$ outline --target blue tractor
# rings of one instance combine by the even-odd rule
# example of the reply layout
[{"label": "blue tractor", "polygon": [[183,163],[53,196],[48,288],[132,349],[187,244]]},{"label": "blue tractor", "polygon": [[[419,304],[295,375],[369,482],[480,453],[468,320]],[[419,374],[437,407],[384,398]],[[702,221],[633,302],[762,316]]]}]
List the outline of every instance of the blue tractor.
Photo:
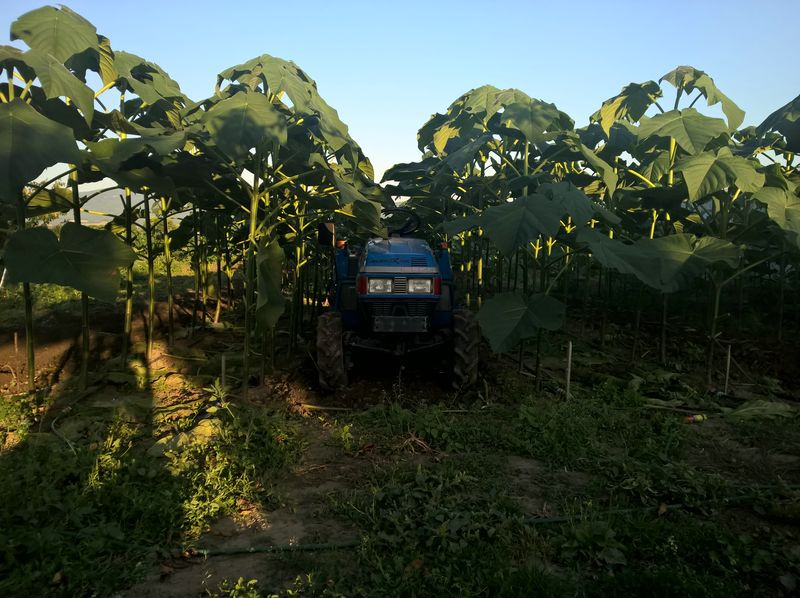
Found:
[{"label": "blue tractor", "polygon": [[331,309],[319,316],[317,326],[317,363],[320,385],[329,392],[347,385],[347,370],[357,349],[383,352],[397,357],[421,350],[446,351],[449,357],[452,373],[452,384],[455,389],[467,389],[477,381],[480,335],[478,325],[473,313],[467,309],[455,307],[454,283],[449,251],[445,243],[434,252],[426,241],[411,236],[419,228],[419,218],[411,211],[394,208],[388,211],[392,221],[400,214],[404,218],[401,226],[389,229],[387,238],[371,238],[364,247],[352,248],[341,240],[335,243],[333,283],[330,294]]}]

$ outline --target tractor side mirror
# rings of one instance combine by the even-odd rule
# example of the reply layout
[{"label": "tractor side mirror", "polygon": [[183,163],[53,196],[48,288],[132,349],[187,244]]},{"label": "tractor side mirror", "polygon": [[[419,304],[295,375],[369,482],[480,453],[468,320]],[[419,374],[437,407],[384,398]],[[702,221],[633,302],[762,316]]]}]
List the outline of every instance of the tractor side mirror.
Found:
[{"label": "tractor side mirror", "polygon": [[326,223],[319,223],[317,233],[317,241],[319,245],[331,247],[335,245],[335,225],[331,222]]}]

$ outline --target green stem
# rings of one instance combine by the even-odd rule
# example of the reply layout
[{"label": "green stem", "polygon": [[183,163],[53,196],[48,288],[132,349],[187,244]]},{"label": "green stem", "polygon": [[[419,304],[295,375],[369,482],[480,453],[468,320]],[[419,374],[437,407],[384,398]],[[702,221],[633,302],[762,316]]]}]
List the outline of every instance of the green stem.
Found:
[{"label": "green stem", "polygon": [[[82,391],[86,389],[88,385],[88,367],[90,348],[89,311],[89,299],[87,293],[81,292],[81,357],[79,379],[79,389]],[[74,223],[81,226],[81,216],[80,209],[81,207],[77,175],[77,171],[73,170],[69,176],[70,186],[72,194]]]},{"label": "green stem", "polygon": [[197,314],[198,300],[200,289],[199,266],[199,226],[196,206],[192,205],[193,230],[194,244],[192,260],[193,264],[194,280],[194,292],[192,304],[192,308],[191,329],[193,335],[197,324]]},{"label": "green stem", "polygon": [[219,214],[217,214],[215,218],[216,240],[217,243],[216,250],[216,302],[214,318],[214,324],[218,323],[221,315],[222,295],[221,297],[222,289],[222,245],[220,239],[221,233],[221,229],[219,221]]},{"label": "green stem", "polygon": [[[123,369],[127,363],[129,350],[132,325],[133,299],[133,263],[126,270],[125,293],[125,309],[124,328],[122,342],[122,353],[121,358]],[[133,225],[132,208],[132,194],[129,188],[124,188],[125,237],[125,241],[128,246],[132,248],[133,242],[133,238],[132,229]]]},{"label": "green stem", "polygon": [[712,274],[713,298],[709,342],[707,354],[707,362],[706,381],[709,388],[712,384],[713,372],[714,351],[717,331],[717,320],[719,315],[719,311],[721,292],[723,285],[717,281],[713,273]]},{"label": "green stem", "polygon": [[168,345],[171,349],[174,344],[174,318],[173,311],[174,307],[173,290],[173,284],[171,267],[172,263],[171,248],[171,239],[169,234],[168,221],[168,214],[170,201],[162,196],[161,201],[162,218],[164,241],[164,252],[167,286],[168,320]]},{"label": "green stem", "polygon": [[151,356],[154,330],[155,310],[155,285],[154,262],[152,238],[152,230],[150,214],[150,205],[149,197],[145,194],[144,210],[148,275],[148,314],[146,347],[145,360],[149,367]]},{"label": "green stem", "polygon": [[243,354],[242,392],[246,396],[249,382],[250,352],[250,341],[253,325],[253,316],[252,312],[253,306],[255,279],[255,266],[256,234],[258,219],[258,211],[260,199],[260,186],[262,173],[261,166],[262,152],[257,150],[254,157],[253,180],[250,202],[248,243],[246,253],[245,297],[245,324]]}]

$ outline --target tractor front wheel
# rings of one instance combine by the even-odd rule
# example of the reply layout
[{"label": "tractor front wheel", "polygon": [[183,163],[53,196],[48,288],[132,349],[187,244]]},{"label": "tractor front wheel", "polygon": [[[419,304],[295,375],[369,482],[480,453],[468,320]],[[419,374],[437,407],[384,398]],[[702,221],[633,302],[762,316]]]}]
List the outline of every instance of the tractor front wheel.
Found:
[{"label": "tractor front wheel", "polygon": [[467,309],[456,309],[453,313],[453,386],[456,391],[472,387],[477,382],[480,338],[478,323],[474,313]]},{"label": "tractor front wheel", "polygon": [[334,312],[328,312],[320,315],[317,322],[317,334],[316,338],[317,356],[317,364],[320,386],[327,391],[334,391],[347,385],[347,377],[344,360],[343,333],[341,314]]}]

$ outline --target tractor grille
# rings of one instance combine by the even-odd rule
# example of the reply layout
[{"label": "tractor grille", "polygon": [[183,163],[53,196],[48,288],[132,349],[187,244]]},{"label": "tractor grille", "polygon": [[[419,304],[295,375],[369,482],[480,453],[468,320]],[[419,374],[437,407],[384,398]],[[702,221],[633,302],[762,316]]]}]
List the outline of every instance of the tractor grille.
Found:
[{"label": "tractor grille", "polygon": [[392,288],[392,293],[403,293],[403,294],[408,292],[408,279],[403,277],[398,277],[393,279]]},{"label": "tractor grille", "polygon": [[434,302],[411,301],[405,302],[378,301],[369,302],[368,307],[371,316],[431,316],[435,305]]},{"label": "tractor grille", "polygon": [[412,257],[411,260],[411,266],[414,267],[426,267],[429,265],[426,258],[422,257]]}]

